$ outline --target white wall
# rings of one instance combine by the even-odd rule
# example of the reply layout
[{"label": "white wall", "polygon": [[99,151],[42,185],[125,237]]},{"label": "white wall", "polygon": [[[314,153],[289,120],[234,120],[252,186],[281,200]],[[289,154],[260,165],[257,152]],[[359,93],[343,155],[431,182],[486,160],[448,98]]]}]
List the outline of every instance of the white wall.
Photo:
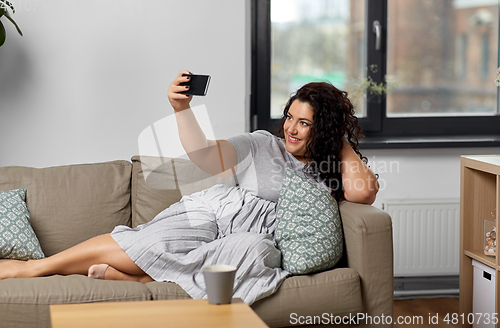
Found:
[{"label": "white wall", "polygon": [[[166,97],[168,85],[180,69],[188,69],[193,72],[212,74],[212,80],[207,97],[194,99],[192,105],[206,104],[217,138],[225,138],[248,130],[250,82],[250,7],[248,0],[98,0],[90,1],[62,0],[12,0],[18,11],[14,16],[26,36],[19,36],[7,21],[7,42],[0,50],[0,166],[21,165],[40,167],[121,159],[128,159],[138,153],[137,139],[142,130],[173,112]],[[481,154],[500,153],[500,148],[482,148],[470,149],[450,148],[443,149],[364,150],[365,154],[384,185],[375,204],[380,207],[385,199],[427,199],[459,197],[460,154]]]},{"label": "white wall", "polygon": [[374,206],[381,208],[382,204],[390,200],[401,200],[416,199],[420,200],[435,199],[460,199],[460,155],[500,154],[500,148],[433,148],[431,149],[378,149],[362,150],[363,155],[368,158],[368,162],[374,172],[378,173],[381,187]]},{"label": "white wall", "polygon": [[182,68],[196,73],[213,75],[208,96],[194,99],[192,105],[206,104],[217,137],[225,138],[245,131],[249,108],[250,73],[249,0],[101,0],[87,1],[65,0],[12,0],[17,10],[13,16],[23,31],[24,37],[19,36],[9,21],[2,19],[7,29],[7,41],[0,49],[0,166],[17,165],[40,167],[121,159],[129,159],[138,153],[137,139],[141,131],[154,122],[173,113],[167,98],[168,85]]}]

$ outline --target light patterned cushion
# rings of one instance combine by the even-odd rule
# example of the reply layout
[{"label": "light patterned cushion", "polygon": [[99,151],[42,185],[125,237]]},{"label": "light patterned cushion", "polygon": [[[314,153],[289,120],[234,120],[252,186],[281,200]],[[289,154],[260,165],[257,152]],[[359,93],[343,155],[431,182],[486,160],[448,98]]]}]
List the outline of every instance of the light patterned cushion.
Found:
[{"label": "light patterned cushion", "polygon": [[278,247],[282,253],[282,268],[294,274],[307,274],[332,269],[342,256],[343,248],[343,236],[340,217],[337,202],[328,191],[315,182],[299,175],[287,167],[277,207],[275,236]]},{"label": "light patterned cushion", "polygon": [[25,202],[26,188],[7,191],[0,191],[0,258],[16,259],[23,260],[44,258],[45,257],[38,240],[30,224],[29,212]]}]

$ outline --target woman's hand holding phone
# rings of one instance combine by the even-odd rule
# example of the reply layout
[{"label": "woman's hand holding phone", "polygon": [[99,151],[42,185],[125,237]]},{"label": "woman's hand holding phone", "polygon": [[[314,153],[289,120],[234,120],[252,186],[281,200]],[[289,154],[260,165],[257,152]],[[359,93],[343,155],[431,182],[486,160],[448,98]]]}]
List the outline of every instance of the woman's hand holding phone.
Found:
[{"label": "woman's hand holding phone", "polygon": [[181,111],[190,108],[190,102],[192,98],[192,95],[187,95],[180,93],[189,90],[189,85],[181,85],[181,83],[189,82],[191,73],[188,71],[180,71],[175,80],[169,85],[168,93],[168,97],[171,104],[175,112]]}]

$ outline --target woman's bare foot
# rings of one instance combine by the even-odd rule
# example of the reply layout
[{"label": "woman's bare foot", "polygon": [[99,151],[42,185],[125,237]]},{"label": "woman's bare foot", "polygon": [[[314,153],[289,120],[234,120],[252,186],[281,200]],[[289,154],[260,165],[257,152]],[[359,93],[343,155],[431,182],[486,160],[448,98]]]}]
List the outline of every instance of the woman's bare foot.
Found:
[{"label": "woman's bare foot", "polygon": [[15,278],[23,278],[34,277],[34,275],[30,272],[29,268],[28,261],[24,261],[8,259],[0,260],[0,279]]},{"label": "woman's bare foot", "polygon": [[88,271],[88,277],[96,279],[105,279],[105,275],[107,270],[109,267],[109,265],[107,264],[97,264],[91,266]]},{"label": "woman's bare foot", "polygon": [[[155,281],[152,278],[145,274],[143,275],[133,275],[127,274],[118,270],[113,267],[106,264],[97,264],[99,265],[94,265],[89,268],[89,277],[108,280],[134,281],[144,283]],[[92,277],[91,274],[91,269],[92,271]]]}]

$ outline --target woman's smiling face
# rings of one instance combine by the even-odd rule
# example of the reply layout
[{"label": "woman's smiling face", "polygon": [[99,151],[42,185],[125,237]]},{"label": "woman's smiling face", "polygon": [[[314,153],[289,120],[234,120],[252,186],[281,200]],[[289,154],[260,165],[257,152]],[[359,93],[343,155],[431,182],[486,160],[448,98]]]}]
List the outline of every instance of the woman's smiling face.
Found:
[{"label": "woman's smiling face", "polygon": [[296,157],[300,161],[307,164],[307,150],[306,146],[310,136],[314,113],[312,107],[307,103],[295,100],[290,107],[283,127],[286,147],[286,150]]}]

